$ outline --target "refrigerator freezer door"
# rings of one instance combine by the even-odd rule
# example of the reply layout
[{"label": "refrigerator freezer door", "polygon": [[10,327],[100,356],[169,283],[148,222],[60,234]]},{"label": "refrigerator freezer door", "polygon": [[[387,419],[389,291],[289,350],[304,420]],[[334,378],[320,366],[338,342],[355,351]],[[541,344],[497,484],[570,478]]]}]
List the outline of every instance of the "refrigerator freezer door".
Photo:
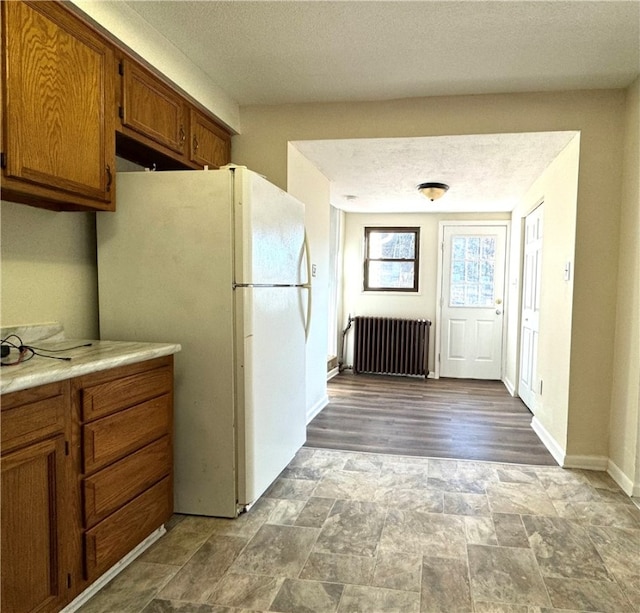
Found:
[{"label": "refrigerator freezer door", "polygon": [[235,283],[240,284],[298,284],[307,282],[306,273],[301,272],[304,267],[304,205],[292,196],[270,183],[259,175],[244,168],[235,168],[235,208],[236,230]]},{"label": "refrigerator freezer door", "polygon": [[243,401],[244,411],[239,411],[239,438],[238,447],[239,505],[252,504],[278,476],[306,440],[305,397],[305,347],[302,294],[308,290],[300,288],[283,288],[259,287],[255,288],[239,288],[235,291],[238,316],[244,319],[244,330],[237,346],[243,347],[243,355],[239,355],[236,380],[242,388],[237,391],[238,399]]}]

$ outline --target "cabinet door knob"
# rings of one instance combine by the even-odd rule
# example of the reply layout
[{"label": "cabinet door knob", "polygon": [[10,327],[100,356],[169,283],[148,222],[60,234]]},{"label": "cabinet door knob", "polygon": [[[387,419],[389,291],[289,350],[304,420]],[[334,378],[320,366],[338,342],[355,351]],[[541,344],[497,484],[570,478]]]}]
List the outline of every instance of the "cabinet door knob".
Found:
[{"label": "cabinet door knob", "polygon": [[183,126],[181,124],[179,132],[180,142],[183,144],[186,138],[186,134]]},{"label": "cabinet door knob", "polygon": [[107,192],[110,192],[112,184],[113,178],[111,168],[109,164],[107,164],[106,169],[107,178],[106,189]]},{"label": "cabinet door knob", "polygon": [[199,144],[197,139],[198,138],[194,136],[193,141],[193,150],[194,154],[197,152]]}]

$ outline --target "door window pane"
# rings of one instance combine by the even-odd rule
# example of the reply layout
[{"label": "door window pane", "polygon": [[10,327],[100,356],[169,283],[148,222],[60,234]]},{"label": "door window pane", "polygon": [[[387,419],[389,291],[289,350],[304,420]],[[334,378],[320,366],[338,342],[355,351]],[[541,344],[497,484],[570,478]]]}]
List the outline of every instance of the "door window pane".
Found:
[{"label": "door window pane", "polygon": [[450,296],[449,304],[453,307],[490,307],[494,305],[494,289],[495,267],[497,236],[463,236],[452,236],[451,243]]}]

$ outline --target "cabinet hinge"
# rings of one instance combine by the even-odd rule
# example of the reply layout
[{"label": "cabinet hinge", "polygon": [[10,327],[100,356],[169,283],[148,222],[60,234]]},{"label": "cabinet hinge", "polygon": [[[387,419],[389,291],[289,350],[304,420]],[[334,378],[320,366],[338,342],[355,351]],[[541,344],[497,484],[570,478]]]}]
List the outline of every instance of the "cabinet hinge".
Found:
[{"label": "cabinet hinge", "polygon": [[6,168],[6,156],[4,152],[1,152],[0,155],[0,168]]},{"label": "cabinet hinge", "polygon": [[65,455],[68,456],[70,452],[69,442],[67,441],[65,441]]},{"label": "cabinet hinge", "polygon": [[124,69],[123,62],[119,62],[118,67],[118,69],[119,75],[123,76],[124,74]]},{"label": "cabinet hinge", "polygon": [[124,119],[124,110],[122,106],[119,106],[118,109],[118,114],[120,119]]}]

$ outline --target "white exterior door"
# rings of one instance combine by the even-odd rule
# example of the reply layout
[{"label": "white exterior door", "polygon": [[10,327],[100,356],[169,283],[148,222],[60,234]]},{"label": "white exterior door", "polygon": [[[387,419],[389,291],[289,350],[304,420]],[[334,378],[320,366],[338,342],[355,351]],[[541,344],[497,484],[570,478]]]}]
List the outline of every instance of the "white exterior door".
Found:
[{"label": "white exterior door", "polygon": [[537,357],[539,326],[539,317],[541,282],[541,268],[543,225],[543,204],[539,206],[527,216],[525,222],[523,272],[522,271],[523,284],[521,324],[520,377],[518,389],[518,394],[531,411],[535,414],[537,398]]},{"label": "white exterior door", "polygon": [[502,373],[503,318],[506,235],[506,225],[445,225],[443,233],[440,356],[440,376],[446,377],[500,380]]}]

